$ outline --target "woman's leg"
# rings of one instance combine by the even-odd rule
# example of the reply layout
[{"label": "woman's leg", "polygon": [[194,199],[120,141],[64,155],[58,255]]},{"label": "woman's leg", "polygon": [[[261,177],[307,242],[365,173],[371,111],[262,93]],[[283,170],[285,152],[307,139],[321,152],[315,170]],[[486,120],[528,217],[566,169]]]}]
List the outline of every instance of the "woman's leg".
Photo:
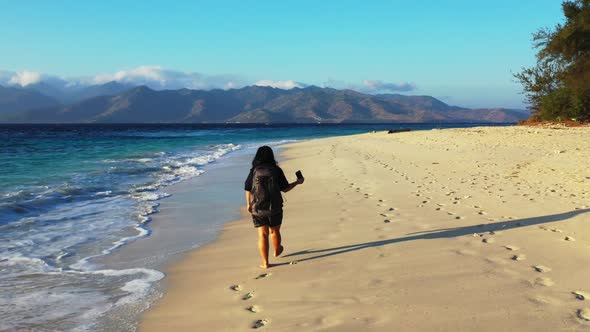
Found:
[{"label": "woman's leg", "polygon": [[274,256],[277,257],[283,252],[283,248],[281,244],[281,238],[280,229],[281,225],[277,225],[277,226],[270,227],[270,235],[271,239],[274,249]]},{"label": "woman's leg", "polygon": [[269,233],[269,227],[265,225],[257,228],[258,230],[259,237],[258,242],[258,246],[261,258],[262,258],[262,265],[259,266],[263,268],[268,268],[269,266],[268,259],[269,243],[268,239]]}]

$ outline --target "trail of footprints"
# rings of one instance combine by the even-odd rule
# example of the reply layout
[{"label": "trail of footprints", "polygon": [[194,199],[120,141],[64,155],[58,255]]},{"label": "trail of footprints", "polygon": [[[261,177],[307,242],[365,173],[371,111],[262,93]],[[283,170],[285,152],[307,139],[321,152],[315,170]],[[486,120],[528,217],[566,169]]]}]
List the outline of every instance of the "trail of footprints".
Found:
[{"label": "trail of footprints", "polygon": [[[372,159],[384,168],[395,173],[405,181],[416,185],[416,190],[410,194],[419,200],[417,207],[427,207],[433,199],[423,194],[428,192],[428,186],[437,184],[436,180],[428,181],[430,177],[423,177],[418,184],[404,172],[378,160]],[[447,211],[447,206],[459,206],[463,200],[473,198],[468,195],[462,196],[452,189],[441,185],[440,189],[447,189],[445,194],[449,199],[449,204],[441,203],[436,203],[434,210],[439,211],[457,220],[465,219],[465,217],[457,215],[452,211]],[[531,265],[531,273],[542,274],[534,279],[534,285],[545,287],[552,287],[556,283],[548,276],[544,276],[552,271],[550,267],[540,264]],[[489,217],[487,212],[479,205],[475,204],[469,206],[475,211],[474,215],[485,218],[492,223],[501,220],[507,221],[518,219],[514,216]],[[515,262],[520,262],[528,260],[526,254],[520,252],[520,248],[510,244],[501,246],[511,253],[507,258]],[[387,209],[378,215],[384,218],[382,223],[392,223],[394,212],[398,209],[391,207],[387,208],[386,199],[376,199],[378,206]],[[496,243],[495,235],[502,234],[498,231],[474,233],[473,237],[478,238],[487,245],[492,245]],[[362,193],[363,188],[345,177],[343,182],[357,193],[362,194],[365,199],[370,199],[374,198],[372,193],[368,192]],[[590,293],[579,290],[571,292],[573,299],[580,301],[586,301],[590,300]],[[590,321],[590,308],[583,308],[576,311],[576,315],[580,320]],[[265,327],[269,320],[258,320],[253,324],[252,328]],[[564,232],[557,228],[550,228],[543,226],[538,226],[542,230],[560,234]],[[461,178],[461,184],[470,181],[470,187],[478,185],[475,177],[470,179]],[[495,185],[491,183],[486,185],[484,189],[488,190],[488,194],[494,194],[491,190]],[[573,242],[576,240],[571,236],[562,236],[563,241]],[[332,159],[332,164],[340,176],[344,177],[344,173],[336,167]],[[259,310],[255,305],[247,309],[253,313]],[[484,181],[493,180],[493,176],[484,176]],[[363,165],[362,174],[367,174],[367,168]],[[365,155],[365,160],[370,160],[372,156]],[[502,199],[504,195],[496,194],[497,198]],[[520,196],[527,197],[528,193],[524,193]],[[433,172],[428,172],[429,176],[434,176]],[[587,208],[586,205],[575,209]],[[504,191],[498,187],[499,192]],[[399,184],[398,180],[392,181]],[[517,221],[517,227],[521,225]],[[528,189],[533,189],[529,185]]]},{"label": "trail of footprints", "polygon": [[[549,274],[553,270],[549,267],[541,264],[530,265],[532,273],[536,273],[544,275],[534,278],[534,284],[538,286],[551,287],[555,285],[555,282],[544,274]],[[433,199],[422,194],[427,190],[427,185],[433,185],[436,181],[432,181],[424,185],[416,185],[416,191],[411,193],[415,197],[422,200],[416,206],[422,208],[427,206]],[[501,220],[510,221],[518,218],[514,216],[486,217],[489,214],[477,204],[470,207],[474,209],[477,216],[485,217],[489,221],[493,222]],[[516,262],[526,261],[527,255],[519,252],[520,248],[513,245],[502,245],[506,250],[513,253],[509,255],[509,259]],[[487,232],[474,234],[473,236],[481,239],[481,242],[492,245],[496,242],[494,235],[501,234],[497,231],[491,231]],[[444,187],[440,189],[447,189],[446,196],[450,197],[450,205],[460,205],[462,200],[472,198],[469,195],[461,197],[455,191]],[[446,210],[447,204],[441,203],[437,203],[434,209],[444,213],[458,220],[466,218],[462,216],[457,216],[454,212]],[[580,301],[586,301],[590,299],[590,293],[579,290],[570,292],[574,299]],[[590,308],[583,308],[576,311],[576,316],[583,321],[590,321]],[[413,184],[416,183],[404,173],[397,170],[384,163],[377,161],[377,163],[388,169],[397,173],[404,179]],[[562,229],[554,228],[548,228],[544,226],[539,226],[540,230],[548,231],[559,234],[563,233]],[[570,242],[575,242],[575,238],[572,236],[562,236],[562,240]],[[380,216],[388,218],[383,221],[390,224],[390,214],[381,212]],[[385,206],[385,200],[379,199],[379,206]],[[420,180],[424,184],[430,177],[424,177]],[[476,185],[475,179],[471,179],[471,186]],[[575,207],[576,210],[587,208],[587,206]],[[495,184],[490,184],[485,189],[491,189]],[[365,198],[370,198],[371,194],[365,194]],[[527,197],[528,193],[524,193],[520,196]],[[356,187],[356,191],[360,192],[361,188]],[[466,183],[467,179],[462,179],[462,183]],[[503,195],[496,195],[501,199]],[[483,180],[489,180],[485,176]],[[521,225],[517,221],[517,227]],[[488,191],[489,195],[494,192]],[[430,171],[428,175],[433,175]],[[500,187],[498,191],[503,191]],[[517,185],[521,185],[520,181]],[[350,186],[354,186],[353,182]],[[529,185],[529,189],[533,189]]]},{"label": "trail of footprints", "polygon": [[[254,290],[247,292],[243,292],[244,286],[240,284],[236,284],[229,286],[229,290],[240,293],[239,299],[241,303],[242,302],[246,301],[248,305],[243,309],[252,314],[258,314],[262,312],[262,308],[258,305],[249,303],[256,297]],[[257,329],[265,327],[270,324],[270,318],[259,318],[253,320],[250,324],[251,329]],[[271,276],[271,273],[262,273],[255,277],[254,280],[259,280],[267,278]]]},{"label": "trail of footprints", "polygon": [[[541,264],[530,265],[531,273],[536,273],[542,275],[535,278],[533,283],[535,286],[550,287],[556,285],[552,278],[545,275],[550,275],[552,271],[551,267]],[[477,233],[472,235],[477,238],[482,238],[482,243],[491,244],[495,243],[494,238],[489,236],[500,234],[498,232],[489,231],[491,232]],[[580,290],[571,291],[572,296],[572,300],[583,301],[588,301],[590,298],[590,293]],[[590,308],[580,308],[582,309],[577,309],[575,313],[576,317],[583,321],[590,321]],[[510,255],[510,259],[514,261],[525,261],[527,258],[525,254],[521,253],[517,253]],[[560,234],[564,232],[557,228],[551,228],[544,226],[538,226],[541,230]],[[507,250],[513,252],[518,252],[520,248],[513,245],[501,245]],[[561,238],[565,241],[576,241],[570,236],[565,236]]]}]

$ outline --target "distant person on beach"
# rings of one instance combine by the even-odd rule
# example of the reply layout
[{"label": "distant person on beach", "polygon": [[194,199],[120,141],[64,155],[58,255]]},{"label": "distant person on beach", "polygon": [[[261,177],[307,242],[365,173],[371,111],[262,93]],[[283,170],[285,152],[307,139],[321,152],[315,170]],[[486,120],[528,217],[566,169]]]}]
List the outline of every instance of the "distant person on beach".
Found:
[{"label": "distant person on beach", "polygon": [[247,209],[252,215],[254,225],[258,230],[258,247],[262,261],[261,268],[266,268],[271,267],[268,260],[269,248],[269,234],[274,248],[274,256],[277,257],[285,250],[281,244],[281,238],[280,229],[283,217],[283,201],[281,192],[287,192],[291,190],[296,186],[304,182],[303,176],[293,183],[289,183],[282,169],[278,166],[274,156],[273,150],[268,146],[263,146],[258,148],[257,152],[252,162],[252,167],[245,182]]}]

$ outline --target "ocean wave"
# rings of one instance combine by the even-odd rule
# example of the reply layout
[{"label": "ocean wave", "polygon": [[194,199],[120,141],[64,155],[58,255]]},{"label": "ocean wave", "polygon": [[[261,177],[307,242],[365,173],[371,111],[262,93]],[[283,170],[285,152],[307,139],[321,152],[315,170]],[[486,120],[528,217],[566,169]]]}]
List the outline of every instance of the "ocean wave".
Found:
[{"label": "ocean wave", "polygon": [[[47,275],[54,276],[47,284],[60,289],[60,294],[52,293],[50,289],[36,288],[31,291],[0,295],[0,304],[12,301],[20,303],[9,313],[14,317],[29,317],[34,312],[40,312],[29,321],[19,320],[6,320],[0,324],[1,329],[17,329],[24,324],[39,324],[48,319],[64,319],[76,322],[75,326],[86,330],[84,320],[94,320],[117,306],[133,304],[145,297],[152,285],[164,277],[161,271],[141,268],[115,270],[103,268],[95,262],[97,258],[110,254],[127,244],[150,235],[150,230],[147,226],[151,215],[158,212],[159,201],[171,195],[164,190],[168,186],[201,175],[206,171],[203,167],[218,160],[230,152],[241,149],[240,145],[222,144],[180,153],[157,153],[145,158],[122,159],[117,162],[107,162],[103,171],[76,176],[68,182],[25,189],[3,194],[0,198],[0,264],[4,273],[0,278],[0,284],[30,275],[42,277]],[[113,301],[108,292],[102,291],[112,284],[117,284],[118,292]]]},{"label": "ocean wave", "polygon": [[283,139],[281,140],[276,140],[264,141],[249,143],[245,146],[248,148],[256,148],[260,146],[266,145],[271,146],[280,146],[286,144],[294,143],[302,141],[301,139]]},{"label": "ocean wave", "polygon": [[[63,326],[53,326],[52,330],[87,331],[95,330],[93,326],[98,318],[108,312],[128,305],[132,305],[149,295],[152,284],[163,279],[165,275],[160,271],[146,268],[114,269],[106,269],[89,271],[73,270],[63,270],[47,268],[37,272],[36,276],[41,277],[47,282],[52,283],[57,291],[51,289],[36,287],[32,283],[36,277],[31,276],[27,281],[27,285],[32,286],[28,292],[4,293],[0,295],[0,314],[4,315],[0,323],[0,330],[14,330],[27,329],[32,325],[37,325],[41,322],[51,321],[58,324],[64,322]],[[35,265],[44,265],[37,259],[22,259],[14,258],[10,263],[19,264],[25,262]],[[78,288],[81,282],[94,284],[98,287],[92,289]],[[116,285],[114,290],[109,284]],[[112,289],[107,292],[100,289]],[[0,260],[0,264],[6,263]]]},{"label": "ocean wave", "polygon": [[[152,178],[151,182],[134,186],[130,189],[120,189],[94,185],[84,182],[91,182],[99,180],[103,175],[84,176],[81,183],[63,183],[53,186],[48,185],[34,186],[24,189],[2,193],[0,200],[0,224],[8,223],[19,220],[25,217],[31,217],[39,215],[51,209],[60,204],[71,203],[75,201],[90,200],[107,196],[132,195],[141,201],[146,199],[153,200],[154,194],[136,195],[137,192],[146,191],[156,191],[163,187],[173,184],[201,175],[204,171],[200,167],[213,162],[232,151],[239,150],[241,145],[229,144],[216,145],[214,151],[201,151],[174,156],[161,152],[157,152],[158,158],[136,158],[149,166],[132,166],[117,165],[109,167],[106,171],[109,178],[116,177],[110,181],[117,181],[118,177],[125,181],[130,181],[124,176],[139,176]],[[118,161],[126,162],[132,159],[123,159]],[[164,195],[155,199],[166,197]]]},{"label": "ocean wave", "polygon": [[165,277],[164,273],[158,270],[143,268],[130,268],[132,269],[114,270],[98,270],[86,272],[84,273],[99,274],[106,276],[118,276],[144,274],[144,278],[138,278],[128,281],[120,288],[121,290],[129,293],[129,295],[123,297],[116,302],[115,305],[121,305],[134,302],[138,300],[146,294],[150,286],[155,282],[159,281]]}]

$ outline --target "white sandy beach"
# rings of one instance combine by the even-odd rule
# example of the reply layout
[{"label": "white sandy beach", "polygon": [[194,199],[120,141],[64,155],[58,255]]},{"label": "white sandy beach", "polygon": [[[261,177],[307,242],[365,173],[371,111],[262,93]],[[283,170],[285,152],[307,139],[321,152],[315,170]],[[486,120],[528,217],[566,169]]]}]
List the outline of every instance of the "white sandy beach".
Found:
[{"label": "white sandy beach", "polygon": [[[479,127],[387,134],[382,132],[314,140],[288,145],[280,164],[292,182],[295,178],[294,171],[301,169],[306,178],[305,183],[286,194],[285,217],[282,230],[285,251],[282,257],[270,259],[276,265],[267,270],[258,269],[257,234],[249,217],[228,224],[215,242],[194,251],[167,271],[167,290],[163,298],[142,316],[139,331],[248,331],[259,320],[265,331],[557,331],[590,330],[590,140],[590,128]],[[195,215],[186,209],[186,219]]]}]

